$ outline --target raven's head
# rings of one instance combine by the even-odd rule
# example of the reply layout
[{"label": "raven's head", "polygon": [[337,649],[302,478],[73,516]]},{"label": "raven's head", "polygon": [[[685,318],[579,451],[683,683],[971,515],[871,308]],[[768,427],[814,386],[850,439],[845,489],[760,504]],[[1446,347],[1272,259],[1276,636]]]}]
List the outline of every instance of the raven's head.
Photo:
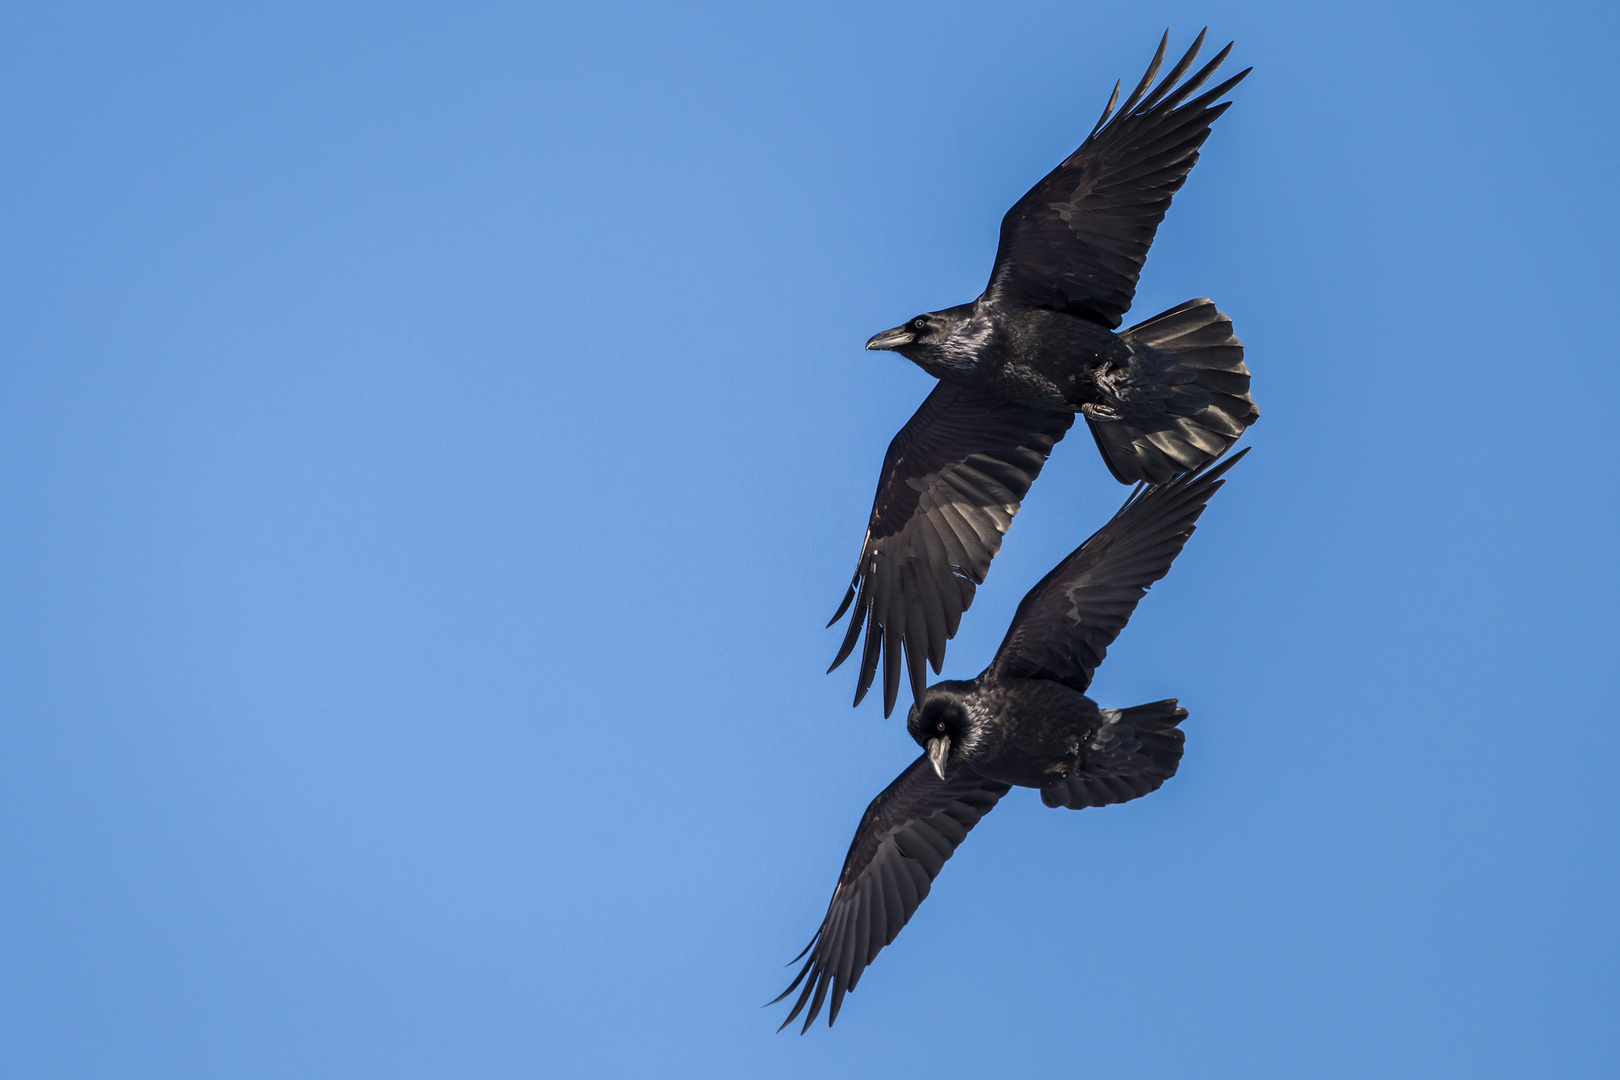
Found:
[{"label": "raven's head", "polygon": [[980,741],[985,720],[970,697],[973,683],[956,680],[946,680],[929,687],[908,712],[907,729],[915,741],[926,750],[937,775],[944,780],[950,765],[959,761],[976,747]]},{"label": "raven's head", "polygon": [[865,345],[867,350],[890,350],[900,353],[937,378],[950,374],[968,374],[974,370],[990,328],[989,319],[974,316],[974,306],[969,304],[917,316],[902,325],[873,336]]}]

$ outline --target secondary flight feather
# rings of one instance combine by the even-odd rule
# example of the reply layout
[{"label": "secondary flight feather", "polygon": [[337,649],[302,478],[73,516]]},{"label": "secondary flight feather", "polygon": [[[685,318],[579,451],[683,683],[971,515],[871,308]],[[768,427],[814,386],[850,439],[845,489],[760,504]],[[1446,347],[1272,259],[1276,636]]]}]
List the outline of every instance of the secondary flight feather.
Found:
[{"label": "secondary flight feather", "polygon": [[1166,481],[1219,457],[1257,417],[1241,346],[1228,319],[1207,299],[1194,299],[1117,334],[1157,227],[1195,162],[1212,124],[1230,105],[1217,100],[1249,73],[1247,69],[1198,94],[1231,50],[1231,44],[1189,76],[1204,39],[1204,33],[1156,85],[1168,34],[1136,88],[1119,104],[1119,85],[1087,140],[1006,212],[988,287],[974,302],[924,314],[870,339],[866,348],[899,352],[940,381],[888,447],[855,575],[830,625],[849,612],[849,626],[830,671],[851,656],[865,631],[854,703],[859,704],[882,667],[885,716],[893,712],[904,666],[915,701],[922,696],[928,664],[939,674],[946,648],[1023,500],[1055,445],[1082,414],[1111,473],[1122,483]]}]

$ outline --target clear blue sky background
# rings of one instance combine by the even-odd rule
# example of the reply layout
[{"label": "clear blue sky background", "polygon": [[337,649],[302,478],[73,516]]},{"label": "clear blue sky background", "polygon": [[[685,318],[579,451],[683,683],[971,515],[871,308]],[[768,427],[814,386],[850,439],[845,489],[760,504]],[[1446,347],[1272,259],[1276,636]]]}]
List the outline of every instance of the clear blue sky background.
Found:
[{"label": "clear blue sky background", "polygon": [[[0,1055],[15,1078],[916,1077],[1544,1077],[1620,1072],[1616,672],[1616,14],[1612,4],[875,4],[647,6],[15,4],[0,15],[0,501]],[[874,702],[851,711],[852,671],[823,675],[884,446],[930,385],[918,369],[859,348],[867,335],[982,288],[1002,211],[1086,134],[1115,79],[1138,77],[1164,25],[1184,45],[1202,24],[1253,66],[1152,249],[1134,317],[1208,294],[1237,320],[1264,418],[1174,573],[1145,600],[1092,690],[1105,705],[1177,696],[1192,710],[1182,772],[1155,796],[1109,811],[1055,812],[1017,791],[978,829],[829,1031],[777,1036],[772,998],[819,919],[861,808],[917,751]],[[949,654],[947,676],[979,671],[1023,592],[1123,498],[1083,434],[1059,446]]]}]

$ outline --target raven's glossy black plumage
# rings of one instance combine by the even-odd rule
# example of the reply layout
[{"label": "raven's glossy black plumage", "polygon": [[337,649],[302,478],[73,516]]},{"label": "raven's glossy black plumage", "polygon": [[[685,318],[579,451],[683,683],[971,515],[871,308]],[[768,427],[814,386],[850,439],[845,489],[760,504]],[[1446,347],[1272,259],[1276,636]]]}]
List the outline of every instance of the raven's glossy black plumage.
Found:
[{"label": "raven's glossy black plumage", "polygon": [[915,699],[924,689],[926,662],[940,672],[946,646],[1044,460],[1081,412],[1112,474],[1120,481],[1162,483],[1223,453],[1256,417],[1241,345],[1212,301],[1193,300],[1117,334],[1157,227],[1226,103],[1215,103],[1247,70],[1193,98],[1230,51],[1230,45],[1183,82],[1204,40],[1202,32],[1185,57],[1154,87],[1166,44],[1163,40],[1146,75],[1115,114],[1119,87],[1086,141],[1007,212],[989,285],[975,302],[929,313],[871,339],[867,348],[896,350],[941,381],[888,448],[855,576],[832,622],[854,607],[833,669],[850,656],[865,629],[855,701],[861,702],[882,663],[885,716],[894,709],[903,657]]},{"label": "raven's glossy black plumage", "polygon": [[1247,450],[1217,466],[1161,485],[1138,489],[1107,525],[1071,554],[1025,596],[991,665],[973,681],[943,681],[927,689],[907,715],[908,731],[925,752],[868,806],[852,842],[824,921],[804,953],[805,965],[778,1001],[801,989],[783,1028],[809,1006],[802,1031],[816,1019],[830,991],[829,1025],[877,952],[894,939],[928,893],[933,880],[967,834],[1013,785],[1038,788],[1046,805],[1078,809],[1124,802],[1155,790],[1177,770],[1184,738],[1177,725],[1188,715],[1173,699],[1125,709],[1100,709],[1083,691],[1150,584],[1165,576],[1225,473]]}]

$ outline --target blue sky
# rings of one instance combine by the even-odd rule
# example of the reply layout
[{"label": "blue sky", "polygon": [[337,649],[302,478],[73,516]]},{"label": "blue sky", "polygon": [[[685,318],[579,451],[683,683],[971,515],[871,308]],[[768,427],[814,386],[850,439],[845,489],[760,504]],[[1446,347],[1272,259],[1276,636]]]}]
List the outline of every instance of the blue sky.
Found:
[{"label": "blue sky", "polygon": [[[984,1076],[992,1070],[1112,1077],[1598,1076],[1620,1070],[1615,570],[1616,10],[1608,5],[1007,4],[10,6],[0,17],[0,276],[0,636],[0,1053],[22,1077]],[[1115,79],[1138,76],[1166,24],[1182,45],[1204,24],[1253,67],[1152,248],[1132,318],[1211,295],[1246,342],[1263,419],[1183,557],[1139,609],[1092,688],[1104,706],[1176,696],[1192,711],[1182,772],[1154,796],[1106,811],[1055,812],[1017,791],[981,825],[827,1032],[774,1035],[787,962],[815,929],[861,808],[917,751],[873,700],[851,711],[852,670],[823,675],[838,635],[823,628],[851,572],[883,449],[930,383],[903,359],[860,350],[867,335],[982,288],[1001,212],[1087,132]],[[1124,497],[1081,436],[1059,445],[949,653],[945,676],[970,678],[988,659],[1021,595]]]}]

